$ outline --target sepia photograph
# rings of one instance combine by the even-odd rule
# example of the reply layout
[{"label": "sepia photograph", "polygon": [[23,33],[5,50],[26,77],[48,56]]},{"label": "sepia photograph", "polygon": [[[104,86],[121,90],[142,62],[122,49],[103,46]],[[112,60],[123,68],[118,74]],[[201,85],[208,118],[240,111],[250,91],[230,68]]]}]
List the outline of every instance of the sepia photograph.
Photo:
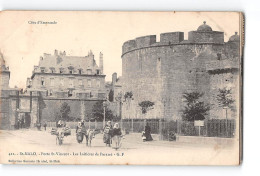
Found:
[{"label": "sepia photograph", "polygon": [[0,164],[76,164],[131,165],[241,165],[242,155],[242,69],[244,38],[244,17],[242,12],[145,12],[95,11],[0,11],[0,60],[1,64],[0,75]]}]

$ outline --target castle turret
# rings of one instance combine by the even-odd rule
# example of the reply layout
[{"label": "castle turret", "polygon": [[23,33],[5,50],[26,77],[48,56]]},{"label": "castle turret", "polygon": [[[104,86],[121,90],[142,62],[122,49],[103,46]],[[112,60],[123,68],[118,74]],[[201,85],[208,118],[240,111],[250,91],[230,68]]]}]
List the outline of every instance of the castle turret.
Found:
[{"label": "castle turret", "polygon": [[100,74],[103,74],[103,53],[101,52],[100,51],[99,62]]},{"label": "castle turret", "polygon": [[117,73],[116,72],[112,74],[112,85],[114,86],[116,82],[117,78]]},{"label": "castle turret", "polygon": [[0,76],[1,74],[0,81],[1,85],[0,85],[1,87],[0,88],[8,88],[9,86],[10,74],[9,67],[6,67],[4,57],[2,53],[0,51]]},{"label": "castle turret", "polygon": [[198,27],[196,31],[190,31],[188,34],[188,41],[194,43],[206,43],[223,44],[224,42],[224,33],[219,31],[213,31],[211,27],[205,23],[207,22],[205,21],[204,20],[203,24]]}]

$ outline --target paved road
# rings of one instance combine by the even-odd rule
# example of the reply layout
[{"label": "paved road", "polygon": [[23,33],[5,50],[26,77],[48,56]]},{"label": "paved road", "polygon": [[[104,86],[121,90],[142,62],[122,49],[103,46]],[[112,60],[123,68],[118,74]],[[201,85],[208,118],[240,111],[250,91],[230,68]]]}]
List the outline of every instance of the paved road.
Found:
[{"label": "paved road", "polygon": [[[8,131],[1,131],[0,140],[4,141],[6,140],[10,140],[14,143],[25,145],[29,145],[42,148],[52,150],[57,149],[56,140],[56,136],[50,134],[50,130],[44,131],[31,130],[27,129],[22,130]],[[214,146],[210,145],[191,144],[169,141],[160,141],[156,140],[147,142],[143,142],[141,138],[141,134],[136,134],[132,134],[126,135],[122,142],[121,150],[133,150],[145,148],[159,148],[157,147],[164,148],[188,148],[186,149],[192,148],[194,149],[203,147],[205,148],[209,147],[210,148]],[[81,149],[86,146],[85,141],[81,144],[77,144],[75,130],[72,130],[72,135],[64,138],[64,142],[60,149],[70,150]],[[103,135],[98,133],[94,139],[93,138],[92,144],[92,148],[103,148],[101,149],[107,148],[103,142]]]},{"label": "paved road", "polygon": [[[110,147],[106,147],[103,141],[103,135],[98,133],[92,142],[92,147],[87,147],[85,143],[77,144],[75,130],[72,131],[72,135],[65,137],[63,145],[56,145],[56,136],[50,134],[50,130],[44,131],[39,131],[31,129],[22,129],[24,130],[4,131],[0,131],[0,155],[3,156],[3,162],[8,163],[11,158],[11,160],[24,159],[37,159],[39,155],[46,159],[57,159],[64,163],[72,163],[74,162],[108,164],[112,162],[119,164],[125,164],[126,162],[138,164],[143,164],[151,161],[155,164],[171,163],[174,164],[193,163],[197,160],[202,158],[198,164],[203,164],[211,162],[214,164],[214,157],[221,161],[227,156],[236,156],[237,152],[231,150],[232,148],[218,146],[195,144],[182,143],[178,142],[160,141],[156,140],[142,143],[141,134],[132,134],[126,135],[122,143],[122,147],[117,151],[116,151]],[[93,153],[112,154],[111,158],[104,156],[101,161],[99,157],[89,157],[86,156],[76,157],[72,155],[76,152],[84,152],[88,154]],[[54,157],[49,157],[41,155],[42,151],[43,153],[54,152],[59,152],[65,155],[69,154],[73,160],[57,155]],[[20,152],[36,152],[38,156],[35,157],[31,156],[26,156],[20,155]],[[121,156],[117,157],[118,152],[128,157],[126,158]],[[14,156],[9,154],[14,152]],[[167,158],[172,159],[170,162]],[[141,158],[137,160],[136,158]]]}]

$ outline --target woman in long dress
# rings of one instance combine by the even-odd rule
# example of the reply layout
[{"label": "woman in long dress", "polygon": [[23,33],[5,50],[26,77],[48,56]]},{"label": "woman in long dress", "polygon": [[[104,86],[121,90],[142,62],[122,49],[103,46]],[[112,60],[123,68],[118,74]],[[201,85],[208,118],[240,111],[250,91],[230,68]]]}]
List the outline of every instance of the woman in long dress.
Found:
[{"label": "woman in long dress", "polygon": [[149,125],[147,124],[146,123],[145,130],[145,134],[144,134],[146,138],[146,141],[152,141],[153,139],[151,135],[151,129]]},{"label": "woman in long dress", "polygon": [[112,148],[116,149],[116,150],[120,148],[122,135],[121,129],[119,128],[119,124],[117,123],[115,123],[113,128],[112,139]]},{"label": "woman in long dress", "polygon": [[106,145],[107,146],[109,146],[109,148],[111,144],[111,140],[112,126],[111,121],[108,121],[104,128],[104,132],[103,141]]}]

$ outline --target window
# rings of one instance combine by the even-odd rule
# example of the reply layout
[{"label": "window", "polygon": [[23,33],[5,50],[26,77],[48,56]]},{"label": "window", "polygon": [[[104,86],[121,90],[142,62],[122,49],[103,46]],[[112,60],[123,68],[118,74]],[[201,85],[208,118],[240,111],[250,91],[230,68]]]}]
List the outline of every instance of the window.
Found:
[{"label": "window", "polygon": [[64,86],[64,79],[62,77],[60,80],[60,85],[63,86]]},{"label": "window", "polygon": [[44,73],[45,71],[45,69],[43,68],[41,68],[41,73]]},{"label": "window", "polygon": [[69,74],[73,74],[73,70],[68,71],[71,73]]},{"label": "window", "polygon": [[79,79],[79,86],[83,86],[83,82],[82,79]]},{"label": "window", "polygon": [[99,89],[100,87],[100,80],[97,80],[96,84]]},{"label": "window", "polygon": [[45,85],[44,78],[45,77],[41,77],[41,85],[44,86]]},{"label": "window", "polygon": [[87,80],[87,86],[90,87],[91,87],[91,80]]},{"label": "window", "polygon": [[53,91],[51,90],[50,89],[49,95],[52,96],[53,95]]},{"label": "window", "polygon": [[81,75],[82,74],[82,70],[80,68],[79,70],[79,74]]},{"label": "window", "polygon": [[54,78],[50,78],[50,85],[53,86],[54,86]]},{"label": "window", "polygon": [[98,70],[96,70],[97,75],[99,75],[100,71]]},{"label": "window", "polygon": [[73,79],[71,77],[69,80],[69,87],[72,88],[74,86],[73,81]]},{"label": "window", "polygon": [[92,72],[92,70],[91,69],[87,69],[87,74],[89,74],[89,76]]}]

